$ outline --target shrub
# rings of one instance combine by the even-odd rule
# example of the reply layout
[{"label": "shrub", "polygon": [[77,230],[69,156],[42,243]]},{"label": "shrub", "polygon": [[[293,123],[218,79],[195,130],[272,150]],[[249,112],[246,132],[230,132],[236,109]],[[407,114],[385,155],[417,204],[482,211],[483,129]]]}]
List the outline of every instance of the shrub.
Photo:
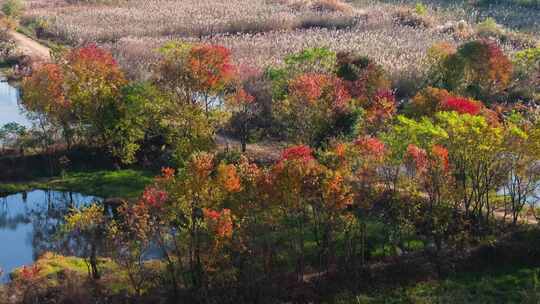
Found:
[{"label": "shrub", "polygon": [[482,108],[481,103],[473,101],[469,99],[456,97],[448,97],[441,103],[441,108],[446,111],[455,111],[461,114],[466,114],[475,115],[479,114]]},{"label": "shrub", "polygon": [[415,117],[430,116],[434,114],[439,108],[439,106],[443,101],[451,96],[449,92],[443,89],[429,87],[417,93],[411,101],[407,106],[406,111],[409,115]]},{"label": "shrub", "polygon": [[476,28],[477,34],[481,37],[496,37],[498,38],[504,31],[504,30],[501,25],[497,24],[494,18],[488,17],[490,18],[487,18],[482,22],[478,24]]},{"label": "shrub", "polygon": [[434,20],[430,17],[425,15],[421,15],[412,10],[400,8],[394,13],[393,17],[397,24],[404,26],[409,26],[415,28],[431,28],[434,24]]},{"label": "shrub", "polygon": [[350,5],[340,0],[315,0],[311,2],[311,7],[314,9],[318,10],[336,12],[340,12],[346,14],[351,14],[353,11],[353,7]]},{"label": "shrub", "polygon": [[353,27],[358,24],[358,19],[352,16],[340,15],[335,16],[331,15],[312,14],[308,14],[303,17],[298,26],[300,29],[316,28],[339,29],[343,29]]},{"label": "shrub", "polygon": [[24,8],[24,2],[21,0],[6,0],[3,4],[1,9],[4,14],[9,17],[13,18],[17,18],[21,16]]},{"label": "shrub", "polygon": [[422,3],[418,2],[415,6],[415,13],[421,16],[423,16],[427,14],[428,12],[428,10],[426,6]]}]

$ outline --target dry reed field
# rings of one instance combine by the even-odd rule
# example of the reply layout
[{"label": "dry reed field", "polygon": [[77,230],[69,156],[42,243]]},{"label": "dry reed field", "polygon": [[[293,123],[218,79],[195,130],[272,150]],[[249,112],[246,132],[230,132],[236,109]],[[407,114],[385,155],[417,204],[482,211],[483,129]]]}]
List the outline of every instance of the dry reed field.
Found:
[{"label": "dry reed field", "polygon": [[[115,41],[123,37],[130,37],[191,36],[197,37],[214,35],[221,33],[254,32],[263,32],[301,27],[311,19],[324,18],[329,21],[350,18],[355,13],[351,6],[325,6],[295,1],[249,0],[136,0],[107,4],[86,4],[81,1],[77,4],[63,3],[59,1],[36,0],[31,3],[27,18],[40,18],[45,21],[51,34],[63,40],[73,44],[91,41],[106,42]],[[333,1],[320,1],[328,4]]]},{"label": "dry reed field", "polygon": [[144,79],[150,76],[151,66],[157,58],[156,49],[169,40],[179,40],[197,42],[210,42],[231,48],[238,64],[262,69],[269,64],[279,64],[285,55],[310,47],[327,47],[335,51],[352,50],[370,56],[385,67],[395,83],[423,75],[426,69],[424,64],[427,50],[433,44],[441,41],[457,44],[466,39],[468,35],[456,35],[455,25],[459,19],[452,21],[445,15],[438,20],[430,16],[425,26],[408,26],[395,21],[396,12],[405,10],[402,6],[374,1],[303,0],[138,0],[92,3],[88,1],[30,0],[25,18],[27,23],[42,24],[48,37],[69,45],[82,45],[95,42],[110,48],[132,78]]},{"label": "dry reed field", "polygon": [[[452,35],[441,33],[434,30],[405,27],[395,27],[388,19],[387,22],[379,21],[374,25],[361,25],[347,29],[330,29],[320,28],[302,29],[291,31],[280,31],[252,34],[230,35],[220,35],[205,38],[205,41],[226,46],[232,50],[236,60],[240,65],[258,67],[280,64],[285,56],[312,47],[325,47],[337,51],[356,51],[375,59],[378,63],[382,64],[394,79],[404,76],[421,75],[424,71],[424,65],[427,49],[435,43],[443,41],[453,43],[457,43]],[[142,72],[155,55],[154,50],[170,38],[153,38],[147,37],[141,38],[127,37],[109,45],[120,60],[125,66],[137,67]],[[195,41],[199,39],[189,39]]]},{"label": "dry reed field", "polygon": [[[491,1],[491,5],[489,0],[423,0],[421,2],[432,9],[437,11],[444,19],[462,19],[472,23],[479,22],[489,17],[496,19],[498,23],[515,30],[519,30],[535,34],[540,34],[540,6],[529,4],[534,2],[539,3],[537,0],[503,0]],[[372,4],[373,2],[403,5],[414,5],[420,1],[415,0],[352,0],[355,4],[360,5]],[[483,3],[483,5],[477,5]]]}]

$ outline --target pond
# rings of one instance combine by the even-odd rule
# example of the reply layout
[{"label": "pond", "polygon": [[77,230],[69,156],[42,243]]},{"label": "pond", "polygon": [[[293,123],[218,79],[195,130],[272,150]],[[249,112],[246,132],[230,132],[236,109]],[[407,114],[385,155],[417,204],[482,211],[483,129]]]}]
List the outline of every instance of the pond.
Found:
[{"label": "pond", "polygon": [[36,190],[26,193],[21,193],[0,198],[0,268],[4,272],[0,277],[0,284],[9,280],[9,273],[18,267],[31,264],[42,254],[47,251],[59,252],[63,250],[61,243],[57,238],[57,232],[65,216],[71,208],[83,206],[97,200],[96,197],[69,192]]},{"label": "pond", "polygon": [[19,93],[18,89],[14,87],[4,80],[0,74],[0,127],[7,123],[15,122],[28,127],[32,125],[31,124],[22,111],[19,102]]}]

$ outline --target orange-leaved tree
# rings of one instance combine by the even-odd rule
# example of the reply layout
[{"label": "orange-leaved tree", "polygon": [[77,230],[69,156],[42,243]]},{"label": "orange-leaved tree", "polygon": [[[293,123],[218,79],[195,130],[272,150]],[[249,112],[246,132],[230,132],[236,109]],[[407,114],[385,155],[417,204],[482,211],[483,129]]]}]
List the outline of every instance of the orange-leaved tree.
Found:
[{"label": "orange-leaved tree", "polygon": [[347,91],[342,80],[332,75],[320,74],[303,74],[289,81],[288,86],[288,94],[285,100],[279,102],[274,109],[275,115],[281,119],[284,123],[290,139],[297,143],[316,145],[324,141],[328,134],[332,134],[336,131],[335,126],[340,117],[348,111],[351,98]]}]

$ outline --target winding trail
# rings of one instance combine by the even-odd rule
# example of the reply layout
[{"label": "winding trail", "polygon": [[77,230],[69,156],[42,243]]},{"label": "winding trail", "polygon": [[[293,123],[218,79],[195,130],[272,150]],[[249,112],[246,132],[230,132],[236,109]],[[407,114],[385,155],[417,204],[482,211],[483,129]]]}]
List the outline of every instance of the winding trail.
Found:
[{"label": "winding trail", "polygon": [[30,57],[31,61],[40,62],[50,62],[51,60],[50,49],[47,47],[29,37],[15,31],[10,31],[10,35],[15,42],[17,46],[17,48],[21,51],[23,55]]}]

